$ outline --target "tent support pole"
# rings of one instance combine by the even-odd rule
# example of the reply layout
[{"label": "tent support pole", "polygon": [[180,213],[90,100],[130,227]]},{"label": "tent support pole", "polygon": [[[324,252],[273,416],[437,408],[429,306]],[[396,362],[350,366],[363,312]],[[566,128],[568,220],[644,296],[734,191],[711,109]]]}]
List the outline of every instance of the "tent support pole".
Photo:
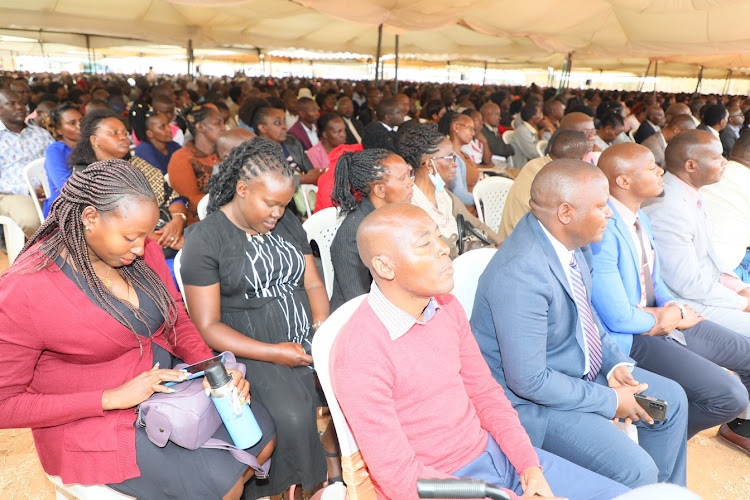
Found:
[{"label": "tent support pole", "polygon": [[698,76],[698,78],[696,86],[695,93],[698,93],[702,83],[703,75],[703,67],[701,64]]},{"label": "tent support pole", "polygon": [[658,70],[658,60],[654,61],[654,88],[653,93],[656,94],[657,90]]},{"label": "tent support pole", "polygon": [[646,71],[643,76],[640,83],[638,90],[639,92],[642,91],[645,85],[645,81],[647,77],[650,70],[652,64],[652,60],[650,58],[647,66]]},{"label": "tent support pole", "polygon": [[379,79],[380,60],[381,56],[382,33],[383,29],[383,24],[378,25],[378,38],[376,54],[375,67],[375,83],[377,83]]},{"label": "tent support pole", "polygon": [[89,67],[88,72],[91,73],[93,72],[91,48],[90,45],[90,37],[87,33],[85,36],[87,51],[89,62]]},{"label": "tent support pole", "polygon": [[486,60],[484,63],[484,68],[483,81],[482,85],[484,86],[486,84],[487,72],[488,67],[488,63]]},{"label": "tent support pole", "polygon": [[395,36],[395,77],[394,75],[395,81],[395,92],[398,93],[399,89],[398,69],[399,59],[399,36],[397,33]]},{"label": "tent support pole", "polygon": [[187,72],[188,76],[192,76],[193,58],[193,52],[192,39],[188,39],[187,56]]},{"label": "tent support pole", "polygon": [[727,95],[727,94],[729,90],[730,82],[732,77],[733,71],[732,69],[729,69],[727,75],[723,90],[723,95]]}]

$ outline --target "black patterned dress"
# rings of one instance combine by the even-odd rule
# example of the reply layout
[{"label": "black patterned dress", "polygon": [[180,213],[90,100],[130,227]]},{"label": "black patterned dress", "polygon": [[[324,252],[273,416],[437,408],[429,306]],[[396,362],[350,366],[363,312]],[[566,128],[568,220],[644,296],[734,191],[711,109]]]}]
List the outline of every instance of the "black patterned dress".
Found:
[{"label": "black patterned dress", "polygon": [[[183,282],[187,285],[208,286],[220,282],[221,294],[221,322],[250,338],[267,343],[298,342],[310,353],[312,315],[308,297],[304,287],[305,255],[312,253],[304,231],[298,220],[288,210],[270,234],[250,236],[231,222],[222,211],[217,210],[187,230],[181,261]],[[325,480],[327,468],[316,425],[316,407],[317,401],[312,369],[308,367],[289,368],[282,365],[237,357],[245,364],[253,398],[258,398],[273,417],[277,430],[277,445],[273,458],[269,481],[252,481],[247,484],[244,498],[252,499],[262,496],[278,494],[293,484],[301,484],[308,490]]]}]

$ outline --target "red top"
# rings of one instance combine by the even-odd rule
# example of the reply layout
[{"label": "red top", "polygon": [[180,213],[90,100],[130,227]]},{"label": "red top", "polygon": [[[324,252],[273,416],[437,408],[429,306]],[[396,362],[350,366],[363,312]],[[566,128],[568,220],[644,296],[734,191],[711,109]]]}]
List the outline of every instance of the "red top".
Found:
[{"label": "red top", "polygon": [[350,145],[342,144],[333,149],[328,155],[329,161],[329,167],[318,179],[317,185],[318,189],[314,212],[316,212],[333,206],[331,196],[335,182],[335,168],[338,160],[344,153],[351,152],[358,152],[363,150],[362,144]]},{"label": "red top", "polygon": [[169,185],[179,194],[188,200],[187,209],[187,225],[198,221],[197,208],[199,202],[208,192],[208,181],[212,174],[214,166],[221,161],[217,154],[206,155],[196,148],[192,139],[173,154],[168,165]]},{"label": "red top", "polygon": [[[142,336],[143,350],[141,354],[136,335],[91,301],[56,265],[52,264],[54,271],[44,270],[30,274],[14,273],[4,275],[0,282],[0,422],[0,428],[31,428],[42,467],[48,474],[61,476],[63,483],[99,484],[116,483],[141,475],[136,463],[134,422],[136,418],[135,409],[102,411],[102,390],[115,388],[152,367],[152,342]],[[185,312],[160,248],[154,241],[146,240],[144,260],[159,275],[178,304],[179,315],[176,326],[178,346],[175,350],[164,340],[164,325],[153,337],[154,342],[190,364],[212,357],[212,353]]]},{"label": "red top", "polygon": [[402,337],[392,340],[383,322],[374,312],[368,296],[341,331],[332,348],[329,365],[334,392],[361,451],[375,486],[378,497],[402,500],[417,499],[417,478],[445,478],[480,455],[485,449],[489,431],[520,475],[526,468],[539,466],[538,458],[523,427],[500,385],[494,380],[473,336],[464,310],[453,295],[435,297],[440,307],[432,318],[423,323],[415,323]]}]

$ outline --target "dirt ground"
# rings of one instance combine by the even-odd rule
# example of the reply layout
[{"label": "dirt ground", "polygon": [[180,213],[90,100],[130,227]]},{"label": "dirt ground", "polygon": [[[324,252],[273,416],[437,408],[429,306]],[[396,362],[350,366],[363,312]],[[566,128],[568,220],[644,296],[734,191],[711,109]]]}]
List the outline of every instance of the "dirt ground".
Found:
[{"label": "dirt ground", "polygon": [[[716,438],[718,428],[703,431],[688,442],[688,488],[706,500],[737,500],[750,499],[750,456],[726,444]],[[46,477],[37,457],[30,429],[9,429],[0,431],[0,500],[55,500],[54,489]],[[0,250],[0,273],[8,266],[7,256]]]}]

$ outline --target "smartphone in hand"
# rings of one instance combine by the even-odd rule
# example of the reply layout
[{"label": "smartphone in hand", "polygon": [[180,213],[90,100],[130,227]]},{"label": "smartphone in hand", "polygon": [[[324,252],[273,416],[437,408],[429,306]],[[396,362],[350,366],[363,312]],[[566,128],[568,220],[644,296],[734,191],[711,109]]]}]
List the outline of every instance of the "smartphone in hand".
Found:
[{"label": "smartphone in hand", "polygon": [[[223,362],[225,357],[222,354],[217,356],[213,357],[191,365],[179,369],[188,372],[188,377],[185,381],[194,379],[204,375],[204,371],[206,367],[214,362],[218,361]],[[181,382],[165,382],[164,385],[167,386],[171,386]]]},{"label": "smartphone in hand", "polygon": [[666,413],[668,404],[666,401],[642,394],[634,394],[635,399],[641,407],[645,409],[654,421],[663,421],[666,417]]}]

